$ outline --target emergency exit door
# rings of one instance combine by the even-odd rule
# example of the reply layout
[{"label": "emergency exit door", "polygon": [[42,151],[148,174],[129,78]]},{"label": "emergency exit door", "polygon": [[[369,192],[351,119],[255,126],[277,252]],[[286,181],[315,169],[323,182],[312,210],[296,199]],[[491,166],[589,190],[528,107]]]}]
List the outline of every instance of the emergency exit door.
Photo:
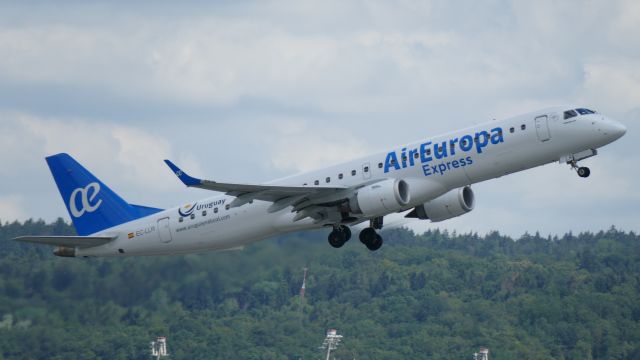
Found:
[{"label": "emergency exit door", "polygon": [[172,240],[169,217],[163,218],[158,220],[157,224],[158,232],[160,240],[164,243],[168,243]]}]

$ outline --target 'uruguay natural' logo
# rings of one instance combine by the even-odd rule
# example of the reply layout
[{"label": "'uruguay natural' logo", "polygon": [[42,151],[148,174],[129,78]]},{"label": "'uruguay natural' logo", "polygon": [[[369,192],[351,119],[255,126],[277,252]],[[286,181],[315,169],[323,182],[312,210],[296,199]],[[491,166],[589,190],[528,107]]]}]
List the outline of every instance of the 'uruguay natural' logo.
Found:
[{"label": "'uruguay natural' logo", "polygon": [[[102,199],[100,199],[96,202],[92,204],[93,201],[98,194],[100,190],[100,184],[96,182],[92,182],[83,188],[77,188],[71,193],[69,201],[69,209],[72,215],[77,218],[82,216],[85,212],[90,213],[98,209],[102,202]],[[78,208],[78,194],[80,197],[80,208]]]},{"label": "'uruguay natural' logo", "polygon": [[[475,136],[467,135],[436,143],[429,141],[421,144],[419,148],[411,149],[403,148],[400,152],[400,161],[398,161],[398,156],[395,151],[389,152],[386,157],[384,165],[384,173],[394,170],[398,170],[415,166],[416,160],[420,159],[425,176],[429,176],[433,174],[442,174],[446,171],[452,168],[464,167],[473,164],[473,159],[465,154],[475,149],[478,154],[482,153],[484,148],[504,142],[502,128],[496,127],[489,132],[485,131],[476,132]],[[446,159],[458,155],[462,158],[431,165],[430,163],[442,159]],[[455,150],[459,150],[457,154]]]},{"label": "'uruguay natural' logo", "polygon": [[180,208],[179,207],[178,213],[179,211],[180,216],[187,217],[192,214],[195,210],[196,209],[197,201],[194,205],[188,204]]},{"label": "'uruguay natural' logo", "polygon": [[202,210],[211,209],[217,206],[221,206],[225,203],[226,199],[220,199],[222,200],[217,200],[206,203],[200,204],[197,202],[193,204],[189,204],[185,205],[178,209],[179,215],[183,217],[188,217],[192,214],[197,210]]}]

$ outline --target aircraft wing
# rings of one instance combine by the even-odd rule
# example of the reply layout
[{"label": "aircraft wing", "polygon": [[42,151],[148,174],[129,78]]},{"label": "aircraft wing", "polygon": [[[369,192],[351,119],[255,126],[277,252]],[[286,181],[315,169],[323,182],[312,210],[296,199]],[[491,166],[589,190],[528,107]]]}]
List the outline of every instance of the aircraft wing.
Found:
[{"label": "aircraft wing", "polygon": [[80,236],[23,236],[12,239],[16,241],[36,243],[57,246],[87,248],[102,245],[112,241],[116,237],[102,237]]},{"label": "aircraft wing", "polygon": [[308,216],[316,218],[312,207],[335,205],[347,198],[353,192],[353,188],[345,187],[321,187],[262,185],[244,184],[224,183],[195,178],[188,175],[169,160],[164,161],[182,182],[188,187],[193,187],[222,192],[237,198],[229,204],[233,207],[240,206],[254,200],[268,201],[273,203],[269,210],[271,212],[279,211],[289,206],[294,206],[294,210],[301,215],[298,220]]}]

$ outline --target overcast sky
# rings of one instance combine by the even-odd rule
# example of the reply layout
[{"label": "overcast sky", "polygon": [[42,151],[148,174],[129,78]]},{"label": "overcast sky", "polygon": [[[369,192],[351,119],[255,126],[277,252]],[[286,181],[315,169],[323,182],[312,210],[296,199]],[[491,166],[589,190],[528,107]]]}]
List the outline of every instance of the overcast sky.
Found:
[{"label": "overcast sky", "polygon": [[[31,218],[69,218],[43,157],[67,151],[129,202],[165,208],[212,194],[202,190],[184,188],[161,161],[167,157],[197,176],[228,182],[261,182],[355,158],[370,152],[497,118],[502,118],[557,104],[586,105],[623,122],[630,130],[621,140],[600,150],[599,156],[583,162],[593,170],[590,179],[581,179],[565,165],[554,164],[474,185],[478,205],[472,213],[436,226],[460,232],[497,230],[517,237],[526,231],[556,234],[605,229],[612,225],[625,230],[640,231],[640,174],[637,147],[640,135],[640,1],[317,1],[293,1],[137,2],[132,6],[86,1],[57,1],[50,4],[28,1],[0,2],[0,218],[3,222]],[[424,221],[416,229],[434,228]]]}]

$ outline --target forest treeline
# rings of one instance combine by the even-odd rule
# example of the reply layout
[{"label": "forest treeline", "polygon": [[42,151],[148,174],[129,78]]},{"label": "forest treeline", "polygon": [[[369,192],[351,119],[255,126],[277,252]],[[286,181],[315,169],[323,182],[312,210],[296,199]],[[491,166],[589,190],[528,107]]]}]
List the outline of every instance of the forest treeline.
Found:
[{"label": "forest treeline", "polygon": [[[57,258],[51,254],[52,248],[13,242],[8,239],[25,234],[74,234],[73,228],[61,219],[48,225],[40,220],[0,224],[0,359],[149,359],[149,342],[159,335],[167,335],[171,359],[321,359],[320,347],[326,328],[336,328],[345,338],[335,354],[337,359],[469,359],[479,346],[490,347],[491,359],[640,359],[640,236],[612,228],[598,233],[569,234],[552,238],[529,234],[515,240],[495,232],[482,236],[434,230],[418,235],[403,229],[386,231],[384,247],[372,253],[355,239],[336,250],[327,245],[325,231],[292,234],[256,243],[242,251],[198,254],[182,256],[101,259],[95,258]],[[305,302],[298,298],[304,266],[309,268]]]}]

